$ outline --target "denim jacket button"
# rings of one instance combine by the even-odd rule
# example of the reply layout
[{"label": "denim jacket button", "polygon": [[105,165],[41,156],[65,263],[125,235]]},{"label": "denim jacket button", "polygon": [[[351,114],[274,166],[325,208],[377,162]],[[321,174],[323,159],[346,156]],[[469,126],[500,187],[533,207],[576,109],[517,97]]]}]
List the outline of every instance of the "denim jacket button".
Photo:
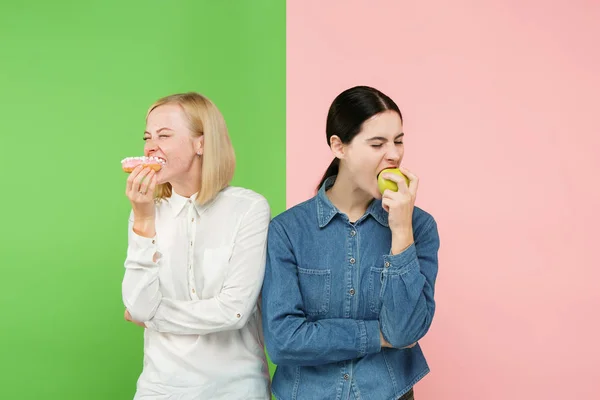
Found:
[{"label": "denim jacket button", "polygon": [[355,263],[355,259],[354,258],[350,258],[350,260],[349,260],[351,264],[354,264]]},{"label": "denim jacket button", "polygon": [[353,230],[350,232],[351,236],[355,236],[356,235],[356,231],[354,230]]},{"label": "denim jacket button", "polygon": [[390,263],[386,261],[384,265],[387,269],[388,268],[390,267]]},{"label": "denim jacket button", "polygon": [[348,374],[344,374],[343,378],[346,380],[350,379],[349,378],[349,375]]},{"label": "denim jacket button", "polygon": [[350,295],[354,295],[355,294],[355,290],[354,289],[350,289],[349,291]]}]

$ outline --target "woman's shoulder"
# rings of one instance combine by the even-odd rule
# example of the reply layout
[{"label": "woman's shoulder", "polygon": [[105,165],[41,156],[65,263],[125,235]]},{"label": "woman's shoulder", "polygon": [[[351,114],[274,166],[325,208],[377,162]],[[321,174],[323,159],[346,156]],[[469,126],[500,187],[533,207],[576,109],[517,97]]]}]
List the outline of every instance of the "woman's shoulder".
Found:
[{"label": "woman's shoulder", "polygon": [[264,209],[271,210],[268,201],[265,196],[253,190],[244,187],[236,186],[228,186],[221,191],[217,196],[215,202],[221,206],[230,210],[238,210],[242,212],[246,211],[252,208]]},{"label": "woman's shoulder", "polygon": [[435,220],[435,219],[431,213],[418,206],[414,206],[413,215],[415,219],[421,220],[425,222],[430,222]]},{"label": "woman's shoulder", "polygon": [[437,233],[437,222],[433,215],[429,212],[419,207],[415,206],[413,212],[413,228],[416,236],[433,230]]},{"label": "woman's shoulder", "polygon": [[219,195],[224,198],[231,198],[236,199],[240,201],[251,202],[267,202],[266,197],[259,193],[251,189],[243,187],[237,186],[228,186],[222,190]]},{"label": "woman's shoulder", "polygon": [[312,221],[316,224],[317,220],[316,196],[315,196],[290,207],[273,218],[272,223],[280,224],[284,228],[290,225],[296,227],[303,225]]}]

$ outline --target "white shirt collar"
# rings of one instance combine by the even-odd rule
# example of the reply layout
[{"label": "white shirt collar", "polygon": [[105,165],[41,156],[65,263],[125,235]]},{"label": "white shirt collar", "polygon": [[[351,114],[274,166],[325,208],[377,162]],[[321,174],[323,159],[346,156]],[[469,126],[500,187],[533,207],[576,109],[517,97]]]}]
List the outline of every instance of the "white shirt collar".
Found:
[{"label": "white shirt collar", "polygon": [[196,203],[196,199],[198,195],[198,192],[194,193],[193,195],[188,198],[181,195],[172,190],[171,197],[167,199],[168,202],[174,214],[174,216],[178,216],[187,204],[193,204],[197,212],[200,213],[203,208],[202,206]]}]

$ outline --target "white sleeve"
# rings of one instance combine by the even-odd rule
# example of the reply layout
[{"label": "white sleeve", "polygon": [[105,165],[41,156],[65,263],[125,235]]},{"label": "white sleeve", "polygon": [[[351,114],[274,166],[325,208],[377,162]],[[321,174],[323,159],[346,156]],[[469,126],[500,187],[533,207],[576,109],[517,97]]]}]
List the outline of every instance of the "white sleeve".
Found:
[{"label": "white sleeve", "polygon": [[137,234],[133,231],[133,217],[130,215],[128,226],[128,244],[126,260],[124,264],[125,272],[122,284],[122,296],[124,304],[134,320],[139,321],[145,321],[151,319],[161,301],[162,296],[159,290],[159,281],[158,277],[159,267],[159,255],[157,252],[157,236],[150,238],[144,237]]},{"label": "white sleeve", "polygon": [[212,298],[199,300],[183,301],[166,298],[162,298],[152,318],[144,321],[148,329],[177,334],[206,334],[222,331],[239,329],[245,325],[248,318],[257,304],[258,297],[263,283],[266,258],[266,242],[270,217],[270,208],[267,201],[261,197],[250,208],[243,217],[235,239],[230,262],[230,272],[226,278],[219,294]]}]

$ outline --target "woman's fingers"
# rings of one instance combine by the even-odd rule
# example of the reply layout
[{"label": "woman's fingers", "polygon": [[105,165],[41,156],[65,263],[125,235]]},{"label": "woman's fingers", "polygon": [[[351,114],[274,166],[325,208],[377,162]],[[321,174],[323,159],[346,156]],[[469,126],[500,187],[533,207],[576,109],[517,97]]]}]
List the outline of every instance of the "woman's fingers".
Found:
[{"label": "woman's fingers", "polygon": [[399,167],[400,171],[409,179],[410,183],[408,187],[409,191],[414,195],[416,195],[417,189],[418,189],[419,179],[416,175],[409,170],[404,167]]},{"label": "woman's fingers", "polygon": [[139,193],[144,196],[148,193],[150,192],[149,188],[155,176],[155,171],[151,168],[150,171],[146,173],[147,174],[143,176],[142,181],[140,184]]},{"label": "woman's fingers", "polygon": [[132,189],[136,178],[142,169],[143,169],[141,165],[138,165],[129,175],[129,176],[127,180],[126,191],[127,196],[134,189]]}]

